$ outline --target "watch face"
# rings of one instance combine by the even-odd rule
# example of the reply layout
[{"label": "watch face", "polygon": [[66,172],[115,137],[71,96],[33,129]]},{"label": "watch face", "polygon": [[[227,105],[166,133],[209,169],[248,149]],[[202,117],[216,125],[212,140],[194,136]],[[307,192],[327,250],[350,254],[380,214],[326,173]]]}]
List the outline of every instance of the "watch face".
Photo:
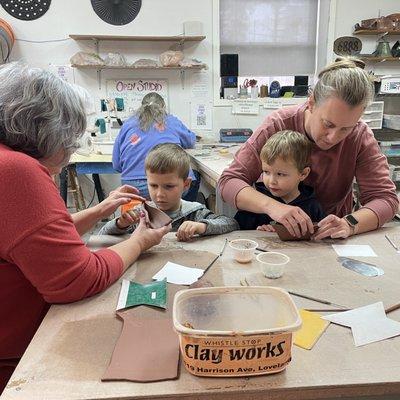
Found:
[{"label": "watch face", "polygon": [[354,226],[358,224],[358,221],[353,215],[349,214],[350,215],[346,215],[345,218],[348,222],[350,225]]}]

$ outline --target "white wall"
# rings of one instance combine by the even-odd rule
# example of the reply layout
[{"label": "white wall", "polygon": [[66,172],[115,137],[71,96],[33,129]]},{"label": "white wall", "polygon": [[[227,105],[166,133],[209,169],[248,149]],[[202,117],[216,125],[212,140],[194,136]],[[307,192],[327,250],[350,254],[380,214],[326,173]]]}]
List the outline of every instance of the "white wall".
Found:
[{"label": "white wall", "polygon": [[[372,0],[355,0],[351,1],[343,0],[336,0],[336,12],[334,28],[334,39],[343,36],[351,36],[354,29],[354,25],[362,20],[378,17],[400,12],[400,0],[384,0],[380,1]],[[400,73],[400,62],[385,62],[383,63],[374,63],[368,64],[367,68],[374,71],[376,74],[381,75],[393,73]],[[362,42],[362,54],[370,54],[375,51],[378,36],[361,35],[357,36]],[[400,35],[392,36],[386,37],[392,46],[396,40],[400,40]],[[330,42],[330,49],[333,49],[333,42]]]}]

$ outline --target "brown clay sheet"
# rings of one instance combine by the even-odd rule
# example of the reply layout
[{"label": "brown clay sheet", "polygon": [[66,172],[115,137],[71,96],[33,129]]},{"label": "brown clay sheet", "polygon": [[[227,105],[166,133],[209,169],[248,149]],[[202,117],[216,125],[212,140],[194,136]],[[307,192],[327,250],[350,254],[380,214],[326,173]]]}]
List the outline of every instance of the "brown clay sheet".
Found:
[{"label": "brown clay sheet", "polygon": [[144,319],[136,316],[128,311],[117,313],[119,317],[123,319],[123,327],[121,335],[116,344],[110,364],[102,378],[103,381],[116,380],[125,380],[143,382],[147,382],[174,379],[178,378],[179,354],[179,343],[177,335],[173,330],[173,323],[170,318],[162,319]]}]

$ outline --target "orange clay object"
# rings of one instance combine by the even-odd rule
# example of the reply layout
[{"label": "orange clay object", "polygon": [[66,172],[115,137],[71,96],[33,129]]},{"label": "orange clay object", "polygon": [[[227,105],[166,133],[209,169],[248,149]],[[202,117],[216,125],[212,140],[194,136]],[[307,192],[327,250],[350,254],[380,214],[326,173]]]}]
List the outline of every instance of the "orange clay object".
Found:
[{"label": "orange clay object", "polygon": [[132,199],[131,201],[121,206],[121,214],[130,210],[134,208],[138,205],[142,203],[142,201],[136,199]]}]

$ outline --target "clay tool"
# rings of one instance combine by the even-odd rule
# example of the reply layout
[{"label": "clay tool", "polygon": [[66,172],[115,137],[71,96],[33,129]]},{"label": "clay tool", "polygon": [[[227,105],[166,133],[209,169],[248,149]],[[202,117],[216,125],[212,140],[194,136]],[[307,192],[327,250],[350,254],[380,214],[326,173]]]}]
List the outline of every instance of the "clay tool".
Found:
[{"label": "clay tool", "polygon": [[255,250],[257,251],[264,252],[268,252],[268,250],[257,247]]},{"label": "clay tool", "polygon": [[400,303],[396,303],[398,304],[395,304],[385,309],[385,312],[388,313],[389,313],[396,310],[400,308]]},{"label": "clay tool", "polygon": [[292,295],[306,299],[313,301],[320,302],[318,303],[329,305],[343,309],[347,309],[347,307],[341,305],[325,300],[302,294],[288,290],[288,294],[289,293]]},{"label": "clay tool", "polygon": [[227,244],[228,240],[227,237],[224,242],[223,246],[220,252],[211,262],[206,268],[204,271],[202,276],[204,276],[206,273],[218,259],[219,258],[222,256]]},{"label": "clay tool", "polygon": [[346,308],[340,309],[342,308],[325,308],[327,309],[319,308],[306,308],[303,310],[311,312],[336,312],[347,311],[350,310]]},{"label": "clay tool", "polygon": [[397,246],[396,245],[390,238],[386,233],[385,236],[385,237],[392,246],[398,253],[399,251],[399,247]]},{"label": "clay tool", "polygon": [[[328,308],[324,309],[316,308],[307,308],[304,310],[312,312],[336,312],[347,311],[351,309],[345,308],[341,309],[335,308]],[[386,314],[387,314],[400,308],[400,303],[398,303],[386,308],[385,309]]]}]

